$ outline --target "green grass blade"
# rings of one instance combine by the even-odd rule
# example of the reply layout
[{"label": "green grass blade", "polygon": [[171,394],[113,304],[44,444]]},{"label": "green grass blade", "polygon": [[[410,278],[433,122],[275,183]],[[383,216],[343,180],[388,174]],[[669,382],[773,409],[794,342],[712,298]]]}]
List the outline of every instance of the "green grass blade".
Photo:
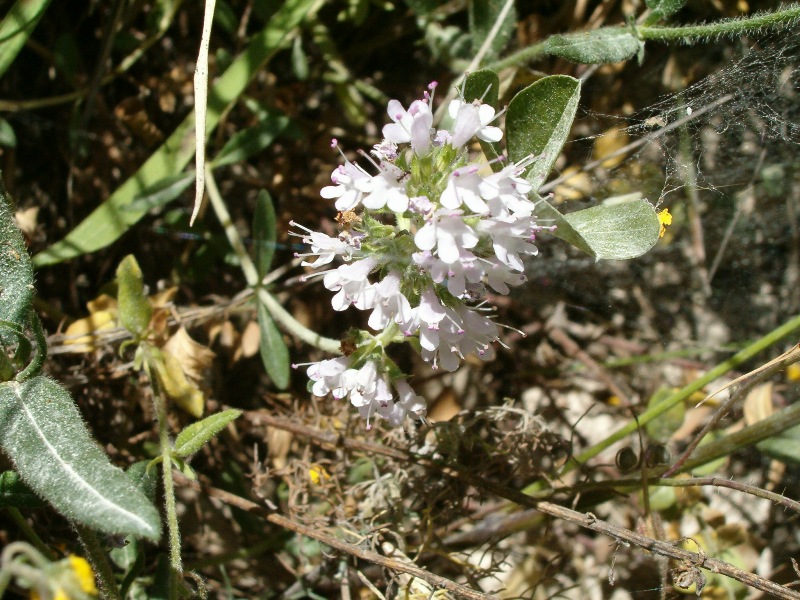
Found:
[{"label": "green grass blade", "polygon": [[4,74],[15,59],[35,28],[51,0],[18,0],[11,8],[0,23],[0,77]]},{"label": "green grass blade", "polygon": [[[115,241],[146,214],[146,210],[125,210],[135,199],[141,197],[143,191],[165,178],[178,174],[194,156],[194,116],[192,112],[176,129],[158,150],[146,161],[142,167],[62,240],[33,257],[33,265],[38,268],[63,261],[104,247]],[[266,62],[290,40],[291,35],[304,18],[314,14],[323,3],[319,0],[288,0],[275,14],[265,28],[253,37],[247,47],[218,80],[208,94],[207,135],[211,134],[219,122],[221,116],[242,94],[253,77],[262,70]]]}]

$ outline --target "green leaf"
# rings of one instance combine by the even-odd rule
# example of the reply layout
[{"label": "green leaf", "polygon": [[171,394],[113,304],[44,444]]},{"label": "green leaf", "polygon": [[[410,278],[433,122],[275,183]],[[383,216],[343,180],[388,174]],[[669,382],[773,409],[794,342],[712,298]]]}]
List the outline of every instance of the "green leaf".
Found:
[{"label": "green leaf", "polygon": [[147,212],[155,208],[159,208],[171,202],[180,196],[195,180],[195,170],[180,173],[166,177],[145,189],[132,200],[131,203],[123,207],[123,210],[138,213]]},{"label": "green leaf", "polygon": [[[466,75],[462,92],[465,101],[470,102],[477,99],[497,109],[499,97],[499,78],[496,72],[489,69],[483,69]],[[501,144],[479,140],[482,149],[485,155],[491,162],[492,170],[497,171],[502,169],[504,165],[500,161],[494,160],[503,155]]]},{"label": "green leaf", "polygon": [[106,533],[136,536],[156,540],[160,538],[160,520],[158,511],[119,468],[112,465],[88,432],[68,392],[53,380],[40,376],[21,383],[11,382],[0,384],[0,444],[22,478],[32,490],[49,502],[67,518]]},{"label": "green leaf", "polygon": [[0,474],[0,509],[9,507],[22,508],[38,508],[44,505],[41,499],[26,485],[15,471],[6,471]]},{"label": "green leaf", "polygon": [[6,119],[0,118],[0,146],[8,148],[16,148],[17,142],[16,135],[12,126]]},{"label": "green leaf", "polygon": [[143,275],[134,255],[127,255],[120,263],[116,272],[118,288],[117,296],[120,322],[129,331],[138,336],[144,333],[148,327],[152,316],[152,306],[144,293]]},{"label": "green leaf", "polygon": [[[682,425],[685,415],[685,405],[682,403],[677,403],[671,407],[658,418],[647,423],[645,427],[651,440],[664,443],[668,441],[673,433]],[[671,397],[673,392],[670,388],[662,387],[653,394],[648,402],[647,406],[648,410],[652,409]]]},{"label": "green leaf", "polygon": [[[146,214],[147,209],[123,210],[148,188],[168,177],[173,177],[180,172],[194,156],[194,115],[192,112],[155,153],[121,186],[102,204],[72,230],[66,237],[35,256],[33,262],[37,268],[56,263],[105,247],[117,239]],[[222,116],[239,98],[253,77],[262,72],[265,64],[286,44],[295,28],[305,19],[313,16],[323,4],[318,0],[288,0],[282,4],[265,28],[253,36],[247,47],[218,79],[215,85],[208,91],[207,136],[211,136]]]},{"label": "green leaf", "polygon": [[231,422],[241,415],[242,411],[233,409],[229,409],[224,411],[210,416],[183,429],[176,439],[173,454],[178,457],[183,458],[187,458],[196,452],[204,445],[221,431]]},{"label": "green leaf", "polygon": [[223,166],[242,161],[262,151],[270,145],[280,133],[284,131],[291,121],[288,117],[277,111],[271,111],[266,119],[253,126],[236,133],[225,145],[212,162],[213,167]]},{"label": "green leaf", "polygon": [[599,64],[619,62],[630,59],[642,50],[644,43],[640,40],[626,27],[609,27],[582,32],[550,36],[543,45],[543,51],[548,54],[564,58],[573,62],[584,64]]},{"label": "green leaf", "polygon": [[606,202],[600,205],[565,215],[564,219],[579,233],[597,259],[612,259],[621,260],[634,258],[643,254],[657,243],[660,228],[656,211],[648,201],[637,198],[620,202]]},{"label": "green leaf", "polygon": [[[500,18],[506,0],[472,0],[469,4],[469,29],[471,36],[473,54],[477,53],[481,48],[495,24]],[[490,48],[484,57],[484,62],[494,59],[504,50],[515,31],[517,16],[514,4],[504,17],[497,33],[490,44]]]},{"label": "green leaf", "polygon": [[301,81],[305,81],[309,75],[309,67],[307,54],[303,48],[302,38],[298,35],[293,42],[291,55],[292,59],[292,69],[296,78]]},{"label": "green leaf", "polygon": [[580,80],[561,74],[542,78],[516,95],[509,104],[506,122],[506,133],[509,158],[514,162],[519,162],[531,154],[537,158],[524,176],[532,183],[535,192],[542,185],[556,160],[568,136],[577,108],[580,92]]},{"label": "green leaf", "polygon": [[260,354],[267,373],[277,388],[285,389],[289,386],[290,370],[290,363],[288,350],[281,334],[270,315],[269,311],[260,298],[257,302],[257,312],[260,331]]},{"label": "green leaf", "polygon": [[8,11],[0,24],[0,78],[6,72],[30,36],[49,5],[50,0],[18,0]]},{"label": "green leaf", "polygon": [[277,221],[271,196],[265,189],[258,194],[253,223],[253,233],[255,245],[255,265],[260,281],[268,273],[272,263],[277,239]]},{"label": "green leaf", "polygon": [[590,255],[594,256],[594,252],[578,231],[572,227],[572,226],[559,211],[545,200],[540,198],[536,202],[536,210],[537,222],[542,225],[555,226],[552,235],[566,241],[580,250]]},{"label": "green leaf", "polygon": [[[33,294],[33,270],[24,239],[15,222],[13,209],[1,180],[0,181],[0,321],[10,322],[18,326],[20,330],[25,330],[30,320],[30,311]],[[0,325],[0,344],[14,344],[18,342],[17,335]]]},{"label": "green leaf", "polygon": [[687,0],[645,0],[646,6],[652,10],[651,14],[646,20],[644,24],[648,26],[659,22],[668,18],[674,14],[686,4]]},{"label": "green leaf", "polygon": [[760,442],[756,446],[759,450],[771,458],[796,464],[800,464],[800,426],[795,426]]}]

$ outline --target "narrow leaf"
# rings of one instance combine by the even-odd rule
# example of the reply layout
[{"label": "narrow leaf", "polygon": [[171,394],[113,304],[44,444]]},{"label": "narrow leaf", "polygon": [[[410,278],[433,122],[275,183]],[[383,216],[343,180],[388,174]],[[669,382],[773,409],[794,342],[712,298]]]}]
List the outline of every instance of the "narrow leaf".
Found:
[{"label": "narrow leaf", "polygon": [[[192,112],[177,128],[158,150],[118,189],[63,239],[35,256],[32,263],[37,267],[53,264],[105,247],[117,239],[146,214],[147,210],[123,210],[146,189],[167,177],[178,175],[195,155],[194,132],[194,116]],[[304,19],[312,17],[323,4],[318,0],[289,0],[282,3],[265,28],[252,37],[247,47],[218,79],[209,92],[207,118],[207,135],[211,136],[221,117],[233,103],[237,101],[253,77],[262,72],[264,64],[285,45],[293,31]]]},{"label": "narrow leaf", "polygon": [[568,136],[577,108],[580,92],[580,81],[571,77],[562,75],[556,75],[543,78],[518,93],[509,104],[506,123],[508,155],[512,161],[518,162],[531,154],[538,158],[528,170],[525,176],[533,185],[535,192],[542,185],[556,160]]},{"label": "narrow leaf", "polygon": [[544,44],[543,49],[547,54],[564,58],[573,62],[584,64],[599,64],[620,62],[631,58],[639,53],[645,44],[640,40],[626,27],[608,27],[589,31],[550,36]]},{"label": "narrow leaf", "polygon": [[652,12],[646,20],[644,24],[649,26],[659,22],[668,18],[674,14],[686,4],[687,0],[645,0],[646,5],[650,8]]},{"label": "narrow leaf", "polygon": [[227,165],[242,161],[266,149],[280,133],[284,131],[291,121],[288,117],[276,111],[271,111],[270,115],[264,120],[253,126],[236,133],[225,145],[212,162],[214,167]]},{"label": "narrow leaf", "polygon": [[0,444],[14,463],[19,474],[29,487],[52,504],[57,510],[71,520],[81,523],[105,533],[136,536],[157,540],[160,535],[159,512],[130,481],[122,471],[113,465],[91,437],[67,391],[53,380],[40,376],[21,383],[11,382],[0,385]]},{"label": "narrow leaf", "polygon": [[267,373],[277,388],[284,389],[288,387],[290,375],[290,365],[288,349],[267,308],[259,299],[257,305],[258,320],[260,331],[260,354]]},{"label": "narrow leaf", "polygon": [[266,190],[262,190],[257,197],[253,226],[253,232],[255,244],[255,264],[260,281],[268,273],[272,263],[277,239],[277,221],[271,196]]},{"label": "narrow leaf", "polygon": [[[499,78],[496,72],[489,69],[482,69],[466,76],[463,88],[463,97],[466,102],[471,102],[476,99],[497,109],[499,97]],[[495,160],[502,155],[502,146],[498,143],[479,140],[484,154],[491,163],[493,170],[498,171],[505,166],[499,161]]]},{"label": "narrow leaf", "polygon": [[[0,247],[0,321],[6,321],[17,325],[20,330],[25,330],[28,324],[33,293],[33,272],[31,263],[23,237],[16,224],[12,207],[3,184],[0,179],[0,239],[2,243]],[[0,325],[0,342],[7,344],[17,343],[17,336]]]},{"label": "narrow leaf", "polygon": [[120,263],[116,272],[118,288],[118,304],[120,321],[125,328],[136,335],[141,335],[149,325],[153,310],[151,305],[144,292],[143,275],[134,255],[127,255]]},{"label": "narrow leaf", "polygon": [[168,204],[180,196],[189,186],[195,179],[195,171],[188,171],[166,177],[145,189],[132,200],[131,203],[123,207],[123,210],[136,213],[149,211],[155,208],[159,208]]},{"label": "narrow leaf", "polygon": [[515,31],[517,16],[513,1],[507,10],[503,9],[510,0],[472,0],[469,4],[469,29],[472,41],[473,53],[477,53],[481,48],[498,20],[502,20],[495,36],[490,42],[489,50],[485,56],[484,61],[494,59],[504,50]]},{"label": "narrow leaf", "polygon": [[220,432],[231,422],[237,418],[243,413],[239,410],[229,409],[224,411],[210,416],[185,428],[176,438],[173,454],[180,458],[187,458],[196,452],[204,445]]},{"label": "narrow leaf", "polygon": [[8,11],[0,24],[0,77],[5,73],[29,38],[45,11],[51,0],[18,0]]},{"label": "narrow leaf", "polygon": [[654,246],[659,236],[659,222],[654,207],[643,198],[615,203],[607,203],[565,215],[564,219],[580,234],[597,259],[629,259],[642,255]]},{"label": "narrow leaf", "polygon": [[33,493],[29,487],[25,484],[17,473],[13,471],[6,471],[0,474],[0,509],[9,507],[24,508],[37,508],[44,505],[41,499]]}]

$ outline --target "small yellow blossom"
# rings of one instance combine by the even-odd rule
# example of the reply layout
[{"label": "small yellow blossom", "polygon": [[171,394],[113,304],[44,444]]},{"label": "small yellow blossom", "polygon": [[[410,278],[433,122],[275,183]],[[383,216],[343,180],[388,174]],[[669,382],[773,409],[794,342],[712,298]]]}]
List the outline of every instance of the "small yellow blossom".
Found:
[{"label": "small yellow blossom", "polygon": [[[97,596],[98,592],[95,582],[95,577],[90,565],[84,558],[77,556],[69,556],[68,558],[53,564],[52,578],[56,585],[52,596],[53,600],[73,600],[76,596],[70,596],[61,584],[63,580],[67,587],[74,590],[80,589],[84,595]],[[30,590],[30,600],[41,600],[40,595],[34,590]]]},{"label": "small yellow blossom", "polygon": [[670,211],[666,208],[658,213],[658,218],[660,226],[659,235],[660,238],[664,236],[666,231],[666,226],[672,225],[673,216],[668,212]]},{"label": "small yellow blossom", "polygon": [[308,473],[309,478],[314,485],[320,485],[320,483],[331,478],[330,474],[326,470],[323,466],[316,463],[310,466]]}]

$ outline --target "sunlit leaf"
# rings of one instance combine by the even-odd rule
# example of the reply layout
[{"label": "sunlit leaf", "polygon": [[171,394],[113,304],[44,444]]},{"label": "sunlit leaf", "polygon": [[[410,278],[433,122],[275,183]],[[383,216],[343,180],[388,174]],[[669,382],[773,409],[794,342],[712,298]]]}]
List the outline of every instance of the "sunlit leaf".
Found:
[{"label": "sunlit leaf", "polygon": [[564,215],[564,218],[583,239],[597,259],[629,259],[642,255],[653,247],[658,239],[660,225],[654,208],[648,201],[639,198],[618,202],[608,202],[583,210]]},{"label": "sunlit leaf", "polygon": [[48,7],[50,0],[18,0],[8,10],[0,25],[0,77],[5,73],[25,44]]},{"label": "sunlit leaf", "polygon": [[173,452],[177,456],[183,458],[187,458],[196,452],[204,445],[220,432],[231,422],[241,415],[241,411],[233,409],[229,409],[210,416],[185,428],[176,438]]},{"label": "sunlit leaf", "polygon": [[584,64],[597,64],[612,63],[627,60],[637,55],[642,49],[644,45],[627,27],[609,27],[581,32],[550,36],[544,44],[543,50],[548,54],[564,58],[573,62]]},{"label": "sunlit leaf", "polygon": [[568,76],[556,75],[543,78],[518,93],[509,104],[506,120],[506,130],[508,153],[512,161],[519,162],[530,155],[536,156],[536,160],[527,171],[525,176],[533,185],[535,191],[543,184],[567,139],[577,108],[580,92],[580,81]]},{"label": "sunlit leaf", "polygon": [[153,312],[152,307],[144,292],[143,275],[134,255],[127,255],[120,263],[116,272],[118,288],[118,302],[119,320],[127,330],[137,335],[141,335],[148,327]]},{"label": "sunlit leaf", "polygon": [[81,523],[105,533],[136,536],[157,540],[160,535],[160,519],[158,511],[130,481],[122,471],[113,465],[91,437],[68,392],[53,380],[40,376],[21,383],[11,382],[0,384],[0,444],[27,485],[69,519]]}]

